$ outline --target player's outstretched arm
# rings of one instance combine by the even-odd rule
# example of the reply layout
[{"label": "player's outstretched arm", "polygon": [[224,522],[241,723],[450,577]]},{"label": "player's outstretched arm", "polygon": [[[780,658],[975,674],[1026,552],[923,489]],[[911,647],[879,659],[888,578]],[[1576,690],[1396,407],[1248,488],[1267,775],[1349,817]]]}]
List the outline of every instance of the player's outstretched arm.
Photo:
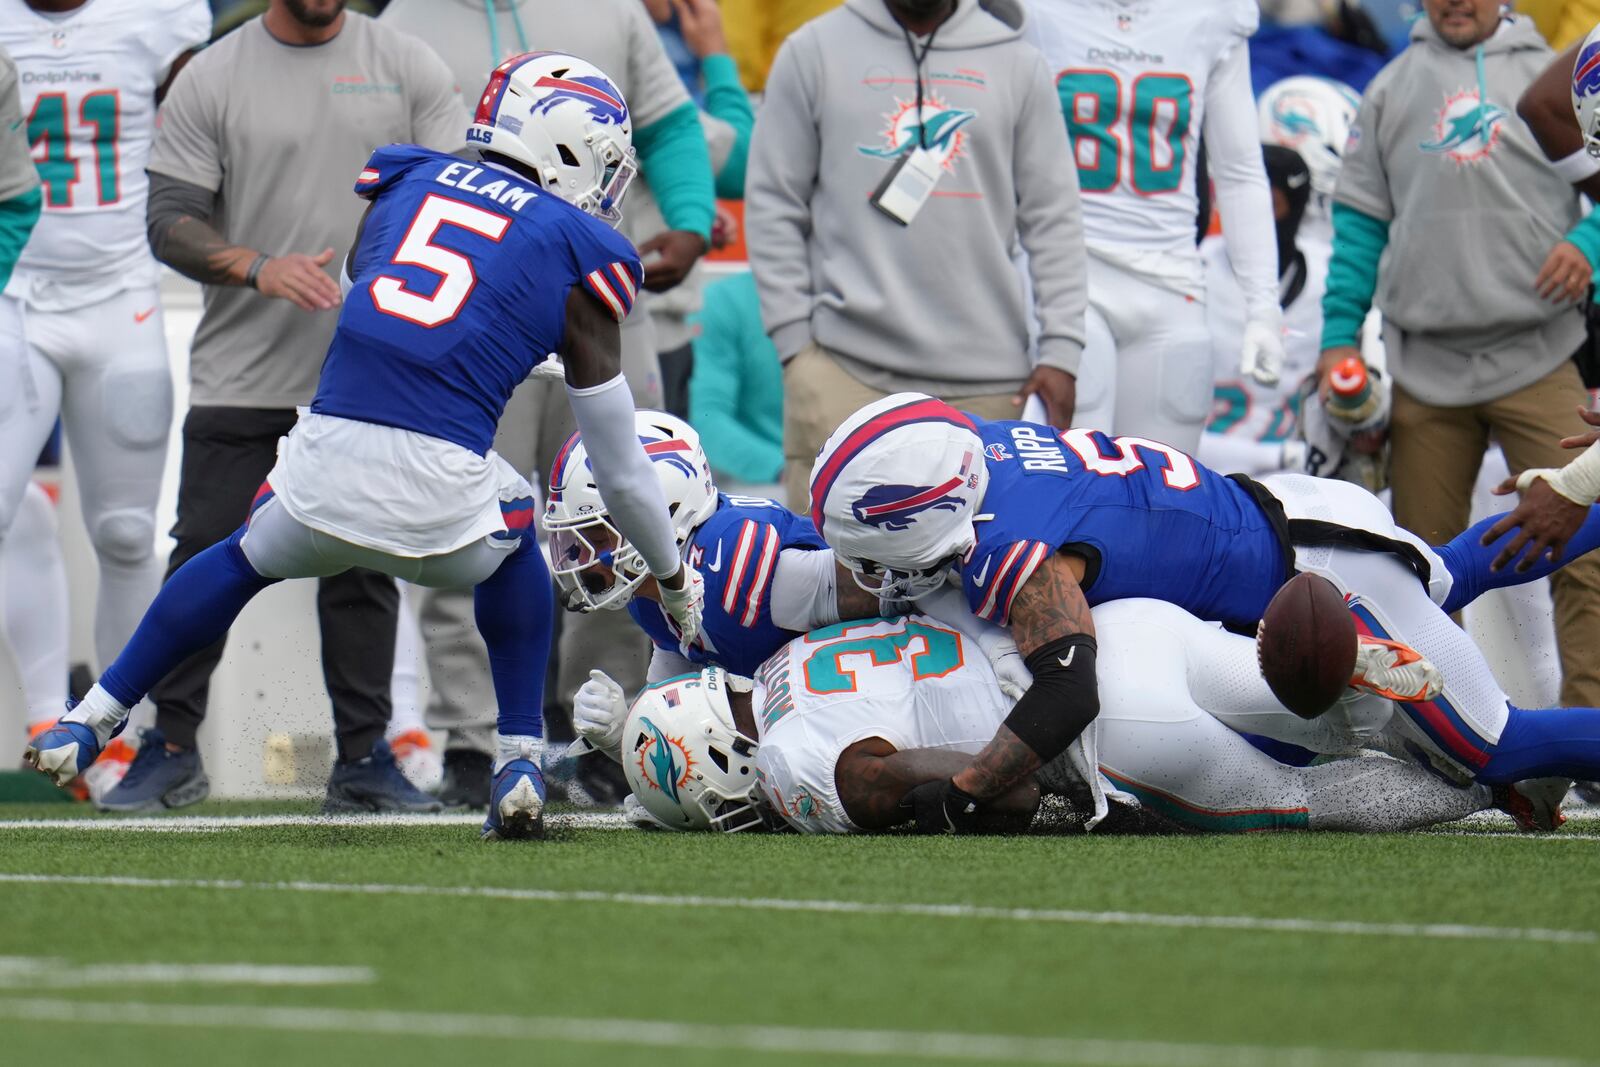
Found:
[{"label": "player's outstretched arm", "polygon": [[565,331],[561,348],[570,403],[590,459],[601,498],[618,530],[640,553],[661,590],[661,603],[676,625],[685,649],[699,633],[704,587],[699,575],[681,559],[662,490],[635,432],[634,403],[621,371],[619,320],[580,285],[574,285],[567,298]]},{"label": "player's outstretched arm", "polygon": [[1070,558],[1057,554],[1046,559],[1017,594],[1010,613],[1012,635],[1033,676],[1033,683],[985,749],[951,780],[955,789],[979,801],[997,797],[1066,749],[1098,714],[1093,621]]},{"label": "player's outstretched arm", "polygon": [[[1532,546],[1516,568],[1524,572],[1548,552],[1553,562],[1559,562],[1567,544],[1577,533],[1589,515],[1590,505],[1600,498],[1600,429],[1563,439],[1563,447],[1588,449],[1563,469],[1530,469],[1506,480],[1493,491],[1502,496],[1521,489],[1522,496],[1518,506],[1483,534],[1482,543],[1488,546],[1513,529],[1519,530],[1492,562],[1490,570],[1499,570]],[[1600,414],[1580,408],[1578,413],[1588,425],[1600,427]]]},{"label": "player's outstretched arm", "polygon": [[[908,795],[919,786],[946,780],[969,764],[968,756],[946,750],[913,749],[899,752],[883,738],[870,738],[854,743],[842,753],[837,763],[835,781],[845,812],[856,825],[867,830],[883,830],[909,821],[916,813],[907,803]],[[1028,827],[1040,803],[1040,790],[1033,778],[1025,778],[1004,794],[985,803],[972,829],[982,832],[1018,832]],[[937,832],[944,830],[942,826],[918,827]]]}]

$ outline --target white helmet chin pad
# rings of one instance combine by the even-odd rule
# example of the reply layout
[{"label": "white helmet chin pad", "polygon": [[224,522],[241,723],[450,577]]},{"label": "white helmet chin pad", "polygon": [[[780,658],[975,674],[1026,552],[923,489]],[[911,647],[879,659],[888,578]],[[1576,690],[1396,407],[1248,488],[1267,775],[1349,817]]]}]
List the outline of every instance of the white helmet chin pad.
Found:
[{"label": "white helmet chin pad", "polygon": [[970,417],[925,394],[901,393],[862,408],[845,421],[824,445],[812,469],[812,519],[821,535],[870,592],[883,571],[895,572],[882,595],[919,596],[943,582],[944,571],[971,551],[976,539],[972,519],[987,487],[988,472],[982,457],[982,442]]},{"label": "white helmet chin pad", "polygon": [[763,820],[758,809],[756,758],[757,741],[737,730],[729,702],[730,678],[721,668],[711,668],[648,686],[632,706],[624,725],[621,754],[625,775],[636,798],[659,821],[675,829],[735,832],[760,826]]},{"label": "white helmet chin pad", "polygon": [[545,189],[588,213],[615,225],[621,219],[620,202],[638,169],[631,141],[631,113],[618,87],[604,72],[581,58],[557,52],[531,52],[510,58],[495,68],[479,102],[465,141],[467,148],[498,154],[532,169]]}]

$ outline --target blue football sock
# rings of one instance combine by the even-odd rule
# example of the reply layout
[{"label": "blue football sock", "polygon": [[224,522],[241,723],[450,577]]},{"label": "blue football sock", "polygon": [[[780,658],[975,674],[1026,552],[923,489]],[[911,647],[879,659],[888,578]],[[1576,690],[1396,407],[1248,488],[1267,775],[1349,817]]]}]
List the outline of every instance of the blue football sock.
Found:
[{"label": "blue football sock", "polygon": [[475,619],[487,647],[493,683],[499,709],[497,728],[501,735],[543,737],[543,690],[550,653],[555,607],[551,577],[533,536],[523,536],[521,545],[475,591]]},{"label": "blue football sock", "polygon": [[1478,780],[1491,784],[1504,784],[1533,778],[1560,777],[1589,781],[1600,779],[1600,708],[1578,707],[1526,710],[1511,706],[1509,718],[1489,762],[1478,774]]},{"label": "blue football sock", "polygon": [[1517,572],[1515,560],[1498,571],[1490,571],[1490,565],[1499,552],[1517,533],[1515,527],[1489,546],[1480,544],[1483,534],[1501,518],[1503,514],[1486,518],[1435,550],[1444,561],[1454,580],[1454,584],[1442,608],[1446,613],[1454,613],[1489,590],[1528,583],[1545,577],[1600,545],[1600,506],[1591,506],[1587,519],[1567,545],[1560,564],[1553,564],[1544,556],[1525,572]]},{"label": "blue football sock", "polygon": [[241,526],[234,534],[191,558],[164,583],[124,650],[100,678],[100,685],[122,705],[132,709],[175,665],[224,636],[242,609],[258,592],[277,581],[256,573],[240,547],[246,527]]}]

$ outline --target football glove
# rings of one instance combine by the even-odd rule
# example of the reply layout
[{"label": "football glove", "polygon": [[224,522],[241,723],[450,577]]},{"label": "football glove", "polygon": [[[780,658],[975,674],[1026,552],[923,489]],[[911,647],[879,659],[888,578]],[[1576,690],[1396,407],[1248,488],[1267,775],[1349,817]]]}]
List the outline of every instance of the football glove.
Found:
[{"label": "football glove", "polygon": [[574,695],[573,710],[573,724],[579,740],[588,744],[586,751],[597,750],[611,755],[619,752],[628,711],[628,703],[623,688],[601,670],[591,670],[589,677]]},{"label": "football glove", "polygon": [[565,368],[564,363],[559,356],[551,354],[543,361],[535,365],[527,377],[531,380],[565,381]]},{"label": "football glove", "polygon": [[1253,321],[1247,323],[1244,330],[1240,367],[1241,374],[1248,375],[1261,385],[1272,386],[1279,382],[1286,357],[1280,328],[1277,324]]},{"label": "football glove", "polygon": [[658,580],[657,585],[663,610],[668,614],[680,640],[680,651],[687,657],[701,630],[704,600],[704,580],[697,570],[685,561],[681,565],[685,579],[682,589],[669,589],[664,582]]},{"label": "football glove", "polygon": [[921,834],[953,834],[974,832],[977,828],[978,800],[956,787],[951,778],[923,783],[911,790],[901,802],[900,807],[915,820],[916,831]]}]

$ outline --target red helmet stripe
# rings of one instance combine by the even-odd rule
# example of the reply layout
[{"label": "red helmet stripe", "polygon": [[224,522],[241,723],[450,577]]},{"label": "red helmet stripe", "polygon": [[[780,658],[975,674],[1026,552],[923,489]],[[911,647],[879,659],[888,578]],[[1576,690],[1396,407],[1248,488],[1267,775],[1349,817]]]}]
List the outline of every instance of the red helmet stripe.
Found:
[{"label": "red helmet stripe", "polygon": [[811,487],[813,524],[820,533],[823,528],[823,505],[833,485],[847,464],[871,443],[893,429],[919,422],[936,422],[963,427],[976,433],[976,428],[967,416],[942,401],[930,398],[914,401],[878,414],[852,432],[829,459],[814,479]]}]

